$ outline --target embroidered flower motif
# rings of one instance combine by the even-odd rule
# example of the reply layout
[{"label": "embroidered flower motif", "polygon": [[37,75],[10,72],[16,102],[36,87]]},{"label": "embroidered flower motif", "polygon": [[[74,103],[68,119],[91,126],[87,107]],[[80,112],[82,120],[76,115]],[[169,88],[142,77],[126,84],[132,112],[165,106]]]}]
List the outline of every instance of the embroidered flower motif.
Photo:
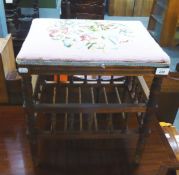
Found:
[{"label": "embroidered flower motif", "polygon": [[88,49],[88,50],[93,49],[103,50],[108,49],[119,49],[122,44],[126,44],[132,40],[132,33],[131,33],[126,25],[118,23],[104,23],[101,21],[78,21],[68,20],[66,21],[60,21],[57,25],[57,23],[49,27],[48,31],[49,33],[49,37],[50,37],[55,40],[59,40],[64,46],[65,47],[69,48],[70,47],[75,47],[79,49],[79,47],[82,47]]}]

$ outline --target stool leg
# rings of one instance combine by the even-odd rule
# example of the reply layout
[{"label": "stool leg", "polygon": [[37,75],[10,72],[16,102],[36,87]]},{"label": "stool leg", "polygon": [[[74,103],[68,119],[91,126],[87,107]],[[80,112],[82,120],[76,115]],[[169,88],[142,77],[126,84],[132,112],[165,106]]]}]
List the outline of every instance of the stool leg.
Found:
[{"label": "stool leg", "polygon": [[158,107],[158,99],[161,87],[163,77],[154,77],[151,87],[150,92],[150,94],[147,106],[147,110],[146,114],[144,118],[144,122],[142,127],[140,133],[136,149],[135,158],[134,162],[135,164],[139,164],[142,152],[143,152],[145,145],[146,140],[149,135],[150,131],[150,124],[153,119],[154,119],[157,107]]},{"label": "stool leg", "polygon": [[35,150],[36,140],[35,123],[35,115],[32,108],[33,102],[33,93],[32,89],[31,76],[29,75],[22,75],[22,84],[23,100],[24,102],[23,107],[25,108],[26,114],[27,130],[27,135],[28,135],[31,148],[32,157],[34,162],[36,162],[35,160],[36,148]]}]

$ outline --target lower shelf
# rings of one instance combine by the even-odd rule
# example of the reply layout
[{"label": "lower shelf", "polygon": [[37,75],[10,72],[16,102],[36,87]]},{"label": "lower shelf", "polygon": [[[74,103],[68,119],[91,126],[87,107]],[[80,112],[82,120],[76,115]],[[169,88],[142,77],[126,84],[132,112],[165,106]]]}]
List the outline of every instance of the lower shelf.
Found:
[{"label": "lower shelf", "polygon": [[[63,82],[58,82],[53,80],[53,77],[42,77],[38,79],[34,95],[35,99],[35,102],[32,108],[36,115],[36,126],[35,124],[36,131],[40,137],[61,138],[71,139],[72,138],[78,139],[83,138],[111,138],[124,137],[124,133],[128,136],[132,133],[133,135],[138,134],[143,125],[145,116],[147,99],[140,83],[138,77],[97,77],[99,78],[91,77],[83,77],[75,76],[69,78],[69,81]],[[130,126],[130,118],[135,116],[136,120],[135,126]]]}]

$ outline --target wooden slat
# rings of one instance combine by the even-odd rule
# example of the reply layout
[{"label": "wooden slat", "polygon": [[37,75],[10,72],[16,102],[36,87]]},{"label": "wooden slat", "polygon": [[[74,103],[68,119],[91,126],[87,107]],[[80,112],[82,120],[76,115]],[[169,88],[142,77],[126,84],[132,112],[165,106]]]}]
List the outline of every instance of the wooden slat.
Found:
[{"label": "wooden slat", "polygon": [[[51,119],[51,134],[54,134],[56,129],[56,113],[53,113]],[[55,104],[56,102],[56,87],[54,87],[53,90],[53,96],[52,103]]]},{"label": "wooden slat", "polygon": [[80,104],[82,105],[76,104],[43,104],[33,105],[32,107],[34,111],[41,112],[53,112],[64,113],[68,111],[68,113],[76,113],[80,112],[87,113],[95,112],[98,113],[110,113],[129,112],[146,112],[146,106],[144,103],[134,104],[130,104],[124,103],[120,105],[118,104],[102,104],[104,103],[98,104],[89,104],[85,103],[87,104]]},{"label": "wooden slat", "polygon": [[146,82],[143,77],[144,76],[138,76],[137,79],[138,77],[138,81],[139,81],[144,94],[146,99],[150,98],[149,97],[150,91],[147,84],[146,83]]},{"label": "wooden slat", "polygon": [[73,84],[73,78],[75,77],[71,76],[70,77],[70,84]]},{"label": "wooden slat", "polygon": [[[119,92],[117,87],[115,87],[115,90],[117,98],[119,104],[122,104],[121,98],[120,97]],[[124,120],[125,118],[126,117],[124,112],[122,112],[122,116]]]},{"label": "wooden slat", "polygon": [[87,84],[87,75],[85,75],[84,78],[84,83]]},{"label": "wooden slat", "polygon": [[111,84],[112,84],[114,80],[114,76],[112,74],[110,80]]},{"label": "wooden slat", "polygon": [[69,124],[69,129],[71,132],[74,128],[74,113],[70,113],[68,118]]},{"label": "wooden slat", "polygon": [[99,85],[101,82],[101,76],[99,75],[97,79]]},{"label": "wooden slat", "polygon": [[[98,129],[98,123],[96,113],[94,111],[93,115],[94,119],[94,123],[95,131],[99,130]],[[90,91],[91,90],[92,104],[95,104],[94,93],[94,91],[92,87],[91,87]]]},{"label": "wooden slat", "polygon": [[115,87],[116,96],[119,104],[123,103],[122,102],[120,97],[119,92],[117,87]]},{"label": "wooden slat", "polygon": [[[68,125],[68,116],[66,111],[65,116],[64,125],[64,129],[66,132]],[[65,90],[66,90],[65,97],[65,103],[68,104],[68,95],[69,97],[68,91],[68,87],[66,87]]]},{"label": "wooden slat", "polygon": [[40,77],[37,75],[33,75],[32,78],[32,83],[33,93],[33,97],[36,99],[41,99],[39,98],[38,97],[40,90],[40,85],[41,87],[40,81]]},{"label": "wooden slat", "polygon": [[[83,122],[82,113],[80,111],[79,115],[80,119],[80,131],[84,130],[83,129]],[[81,97],[82,99],[81,94],[82,96],[81,91],[81,87],[78,88],[79,92],[79,102],[80,106],[82,102]]]},{"label": "wooden slat", "polygon": [[[135,77],[126,77],[126,82],[125,83],[126,87],[125,90],[124,103],[127,102],[127,98],[128,92],[131,94],[130,90],[131,91],[132,90],[132,86],[133,78]],[[128,129],[128,122],[129,116],[128,115],[130,114],[126,113],[125,112],[125,116],[122,118],[124,118],[123,122],[124,120],[123,127],[123,132],[126,132]]]},{"label": "wooden slat", "polygon": [[133,102],[136,94],[136,85],[137,87],[136,77],[133,77],[132,82],[132,88],[130,93],[133,100]]},{"label": "wooden slat", "polygon": [[[108,128],[111,130],[113,130],[113,126],[112,115],[113,114],[109,113],[109,116],[107,120],[109,121],[107,121],[108,125]],[[110,104],[108,102],[107,92],[106,94],[106,89],[107,88],[103,87],[103,90],[105,102],[106,104]]]},{"label": "wooden slat", "polygon": [[132,137],[130,138],[138,137],[138,133],[136,133],[133,131],[126,133],[125,134],[120,131],[111,132],[107,131],[108,132],[103,131],[93,132],[89,132],[72,131],[68,132],[57,132],[57,134],[55,135],[50,135],[50,133],[48,132],[42,132],[38,134],[38,137],[42,138],[55,139],[63,139],[68,140],[68,139],[72,140],[77,139],[111,139],[128,138]]}]

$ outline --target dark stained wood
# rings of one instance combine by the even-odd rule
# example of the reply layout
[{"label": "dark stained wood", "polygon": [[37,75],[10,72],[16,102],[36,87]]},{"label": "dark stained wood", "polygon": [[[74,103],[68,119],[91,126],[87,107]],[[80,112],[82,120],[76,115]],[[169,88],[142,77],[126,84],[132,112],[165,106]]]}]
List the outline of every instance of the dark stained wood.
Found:
[{"label": "dark stained wood", "polygon": [[104,0],[82,0],[84,1],[80,0],[62,0],[61,3],[61,8],[62,12],[61,14],[61,18],[66,19],[74,18],[81,19],[104,19]]},{"label": "dark stained wood", "polygon": [[[110,142],[104,141],[85,141],[49,142],[49,140],[42,140],[40,157],[41,155],[41,166],[37,167],[34,170],[30,150],[26,133],[25,113],[21,107],[1,106],[0,110],[0,174],[5,175],[51,175],[68,174],[79,175],[85,174],[89,175],[92,174],[97,175],[101,174],[106,175],[112,174],[113,175],[130,175],[128,163],[134,150],[134,144],[135,140],[115,140]],[[176,158],[168,145],[161,129],[156,121],[151,122],[151,133],[147,141],[140,165],[136,169],[134,175],[156,175],[159,171],[161,166],[166,165],[166,164],[174,167],[178,164],[171,164],[171,161],[176,161]]]},{"label": "dark stained wood", "polygon": [[[60,66],[45,65],[41,66],[27,65],[20,64],[18,68],[24,68],[29,71],[24,72],[20,72],[24,82],[23,84],[25,85],[23,91],[26,96],[24,99],[26,102],[26,108],[28,117],[30,122],[29,128],[31,139],[31,143],[36,143],[32,145],[34,161],[38,157],[37,155],[38,153],[37,144],[39,129],[47,138],[47,135],[52,138],[56,138],[57,132],[54,133],[54,121],[56,113],[70,113],[69,120],[69,126],[68,133],[75,129],[75,114],[80,113],[79,119],[82,119],[82,113],[110,113],[109,115],[113,113],[125,112],[129,113],[134,112],[138,113],[142,112],[146,112],[147,108],[147,114],[143,118],[138,117],[138,121],[145,121],[136,123],[136,129],[141,130],[138,133],[140,136],[137,143],[136,148],[135,154],[133,156],[135,157],[134,162],[138,164],[140,161],[141,155],[143,151],[146,137],[148,133],[149,127],[149,120],[155,111],[157,102],[157,96],[160,89],[160,85],[161,77],[155,75],[153,83],[151,90],[152,92],[150,96],[149,103],[141,104],[142,102],[138,99],[139,94],[139,90],[142,86],[137,85],[139,82],[135,76],[146,75],[150,75],[155,74],[156,67],[147,67],[143,66],[142,69],[138,66],[124,66],[114,65],[112,66],[99,63],[93,63],[89,66],[83,63],[79,63],[77,67],[75,62],[73,63],[69,63],[73,66],[68,66],[64,63]],[[29,81],[32,74],[36,74],[40,76],[48,75],[59,74],[59,72],[62,74],[66,74],[71,77],[76,74],[85,76],[88,75],[97,75],[99,76],[98,80],[95,84],[102,84],[100,76],[105,75],[131,76],[131,81],[123,87],[128,88],[129,98],[132,102],[132,106],[130,101],[123,104],[121,104],[113,102],[109,105],[104,86],[97,94],[97,99],[101,91],[105,95],[103,96],[104,102],[99,101],[97,100],[97,104],[89,104],[85,102],[79,105],[79,100],[75,101],[79,96],[75,98],[74,94],[72,98],[74,99],[71,103],[65,104],[55,104],[48,101],[44,104],[42,100],[40,105],[38,102],[34,101],[34,104],[31,104],[32,101],[32,95],[29,89],[32,89]],[[92,139],[92,135],[94,135],[94,138],[109,138],[109,136],[104,136],[104,134],[109,135],[109,134],[113,127],[113,121],[112,117],[108,115],[108,127],[105,126],[105,124],[101,125],[103,130],[105,129],[109,132],[99,133],[101,132],[91,134],[86,132],[80,134],[77,132],[72,133],[69,137],[80,138],[85,138],[84,136],[86,133],[86,138]],[[35,118],[35,112],[42,112],[51,113],[51,116],[46,125],[51,125],[50,132],[46,132],[47,128],[35,128],[34,120]],[[113,133],[112,138],[116,138],[122,134],[128,136],[128,119],[128,114],[122,123],[123,124],[123,133]],[[58,132],[60,138],[66,138],[63,136],[67,135],[67,132],[62,133]],[[52,99],[56,94],[46,94]],[[80,129],[82,133],[82,120],[80,120]],[[70,81],[71,84],[74,85],[73,77]],[[111,78],[111,85],[113,82]],[[109,122],[110,124],[110,131],[109,129]],[[28,103],[29,99],[31,102]],[[146,98],[145,102],[148,100]],[[62,129],[65,130],[65,127]]]},{"label": "dark stained wood", "polygon": [[21,82],[21,78],[18,74],[16,69],[15,71],[12,71],[8,73],[6,77],[6,81],[8,96],[9,97],[8,104],[15,105],[22,105],[22,97]]},{"label": "dark stained wood", "polygon": [[[24,65],[23,62],[19,63],[19,72],[23,79],[23,87],[25,105],[29,121],[28,123],[31,139],[31,143],[36,143],[36,149],[33,153],[34,157],[38,157],[39,151],[42,149],[38,149],[41,141],[38,136],[44,135],[49,137],[49,139],[56,138],[57,134],[65,139],[65,134],[74,138],[81,138],[90,138],[92,141],[92,134],[95,140],[97,137],[101,138],[101,134],[99,130],[96,132],[84,132],[83,122],[85,118],[89,117],[88,113],[98,113],[97,117],[101,124],[100,129],[104,131],[102,134],[107,134],[104,138],[108,138],[111,134],[111,138],[117,138],[119,129],[121,134],[128,136],[128,132],[130,128],[130,122],[129,118],[132,118],[130,113],[136,113],[135,117],[138,121],[133,125],[138,132],[139,137],[138,138],[137,145],[134,146],[136,150],[131,157],[135,157],[135,163],[139,164],[142,153],[144,149],[146,137],[149,135],[149,127],[150,121],[152,121],[157,108],[157,100],[160,89],[162,78],[162,76],[155,75],[157,64],[153,67],[138,64],[138,66],[120,65],[120,61],[115,63],[98,61],[94,62],[88,61],[90,62],[52,62],[45,65],[45,63],[33,64],[33,61]],[[46,92],[44,96],[45,102],[40,100],[32,100],[32,88],[30,82],[30,76],[34,74],[41,76],[59,74],[65,74],[69,77],[72,77],[69,82],[73,85],[75,84],[73,80],[75,79],[75,75],[79,75],[83,76],[90,75],[99,77],[95,85],[102,84],[102,75],[119,76],[130,76],[129,79],[123,88],[126,88],[127,96],[127,100],[121,104],[114,102],[108,103],[109,99],[106,92],[106,87],[98,88],[95,92],[97,97],[96,104],[90,104],[85,100],[82,104],[81,90],[84,86],[79,85],[77,92],[68,97],[71,98],[71,102],[65,103],[54,103],[55,99],[59,99],[64,95],[59,93],[61,96],[57,97],[55,92],[53,93],[54,89],[60,89],[61,86],[47,87],[53,91]],[[140,95],[140,91],[142,87],[138,83],[136,76],[143,76],[146,75],[154,75],[154,79],[151,88],[151,92],[148,99],[143,99]],[[61,116],[61,113],[65,113],[69,114],[69,125],[67,121],[67,130],[64,132],[66,125],[63,128],[63,132],[55,131],[56,120],[58,115],[59,122],[66,123]],[[36,124],[34,119],[39,120],[39,115],[43,115],[45,113],[44,117],[47,122],[43,122],[46,124],[42,128],[38,127],[38,121]],[[115,121],[115,114],[119,118],[117,122],[118,128],[116,127],[114,133],[113,130],[116,122],[113,122],[113,118]],[[127,117],[124,117],[121,123],[120,114],[125,112],[127,113]],[[159,64],[158,67],[169,67],[165,65]],[[46,80],[42,84],[46,89]],[[141,115],[138,113],[143,113],[146,112],[146,115]],[[128,165],[130,165],[134,161],[129,161]],[[102,112],[104,117],[100,117]],[[113,83],[113,77],[110,82]],[[132,174],[134,173],[134,169],[132,169]],[[78,118],[79,122],[74,118]],[[74,87],[73,92],[76,92]],[[82,131],[79,134],[78,130]],[[58,81],[56,84],[61,82]],[[81,88],[79,92],[79,87]],[[87,113],[87,115],[82,115]],[[37,134],[42,133],[41,135]]]},{"label": "dark stained wood", "polygon": [[177,162],[174,164],[169,163],[171,162],[166,162],[165,164],[161,166],[158,173],[156,174],[159,175],[165,175],[172,174],[170,175],[175,174],[175,171],[178,170],[179,170],[179,163]]},{"label": "dark stained wood", "polygon": [[24,65],[22,64],[17,66],[20,68],[28,68],[28,74],[39,74],[40,71],[42,75],[59,74],[60,71],[60,74],[76,75],[78,71],[79,76],[80,75],[112,75],[131,76],[137,76],[144,75],[142,76],[149,75],[154,75],[156,71],[156,68],[154,67],[148,67],[142,66],[142,68],[141,70],[141,66],[121,66],[116,64],[116,66],[109,66],[104,64],[102,65],[98,63],[89,62],[91,66],[87,66],[85,63],[86,66],[82,65],[82,66],[76,64],[81,64],[79,63],[72,63],[74,62],[70,63],[75,65],[69,66],[62,65],[64,64],[62,62],[60,66],[53,65],[49,66],[51,65],[44,66],[46,65],[38,65],[34,66],[30,65]]},{"label": "dark stained wood", "polygon": [[[33,92],[31,78],[32,80],[31,76],[24,76],[22,80],[22,91],[24,100],[24,104],[23,105],[25,109],[26,113],[27,128],[26,132],[27,132],[29,139],[30,144],[31,142],[31,149],[32,155],[35,155],[34,154],[36,140],[35,125],[35,117],[34,113],[32,109],[33,101]],[[34,162],[36,161],[34,156],[33,156]]]},{"label": "dark stained wood", "polygon": [[[151,85],[149,98],[147,106],[148,107],[147,111],[145,115],[146,115],[144,119],[144,124],[143,124],[140,132],[144,134],[140,134],[137,145],[136,154],[135,162],[138,163],[140,162],[140,158],[145,146],[148,135],[150,132],[150,128],[149,126],[152,121],[153,121],[153,117],[155,114],[156,108],[158,108],[158,99],[161,87],[162,81],[162,77],[154,77],[153,82],[152,80],[152,85]],[[149,109],[152,108],[153,108],[153,110]]]},{"label": "dark stained wood", "polygon": [[71,132],[56,132],[56,134],[51,135],[51,137],[48,136],[52,133],[48,132],[43,132],[41,135],[41,133],[38,135],[39,139],[46,139],[54,141],[52,140],[56,139],[71,140],[78,140],[82,139],[87,140],[91,139],[92,140],[96,140],[109,139],[107,140],[116,139],[123,138],[123,139],[127,137],[129,138],[133,138],[138,136],[137,131],[136,133],[132,132],[132,131],[125,134],[123,133],[120,132],[122,131],[116,132],[117,131],[109,133],[109,131],[107,132],[83,132],[73,131]]},{"label": "dark stained wood", "polygon": [[[129,137],[132,130],[128,130],[128,117],[123,118],[124,122],[120,122],[120,114],[125,112],[130,113],[135,113],[146,112],[151,113],[149,108],[153,109],[156,106],[151,103],[156,103],[155,98],[156,93],[156,89],[158,92],[158,84],[156,83],[156,87],[152,88],[154,95],[150,96],[149,104],[148,109],[146,108],[146,104],[139,100],[138,95],[139,94],[134,92],[140,90],[137,82],[137,78],[132,77],[130,84],[127,84],[126,87],[129,88],[129,95],[132,102],[130,102],[130,98],[126,103],[119,104],[119,102],[112,101],[109,103],[111,96],[107,96],[107,86],[102,86],[104,83],[102,79],[97,81],[95,85],[101,84],[101,88],[99,92],[101,91],[99,101],[95,104],[90,104],[84,100],[82,104],[82,94],[81,89],[83,88],[83,84],[73,81],[76,78],[71,78],[69,86],[72,85],[77,87],[77,95],[75,99],[75,88],[73,87],[71,95],[70,94],[72,100],[67,105],[65,96],[65,103],[55,103],[57,99],[62,99],[63,93],[59,94],[60,97],[57,96],[57,89],[61,88],[61,82],[56,83],[55,86],[48,86],[50,93],[49,93],[44,90],[44,95],[41,94],[41,96],[48,97],[46,102],[40,100],[36,101],[32,99],[32,90],[31,79],[30,74],[22,74],[23,80],[23,89],[25,105],[27,113],[28,128],[30,141],[32,146],[32,152],[34,160],[38,160],[38,145],[37,140],[44,138],[55,139],[59,138],[67,140],[65,139],[113,139]],[[101,119],[101,131],[96,132],[92,131],[91,132],[83,131],[83,121],[85,118],[82,113],[89,114],[87,113],[96,113],[100,114],[103,113],[104,117],[97,116],[100,121]],[[144,128],[141,121],[139,126],[136,123],[135,130],[132,134],[138,134],[140,135],[135,156],[136,156],[135,162],[139,163],[143,148],[145,142],[143,141],[146,136],[146,129],[148,132],[148,128]],[[65,113],[69,114],[69,129],[67,125],[67,132],[66,129],[66,121],[62,121],[65,124],[62,131],[57,131],[56,125],[57,121],[56,115],[61,113]],[[49,118],[44,126],[44,128],[38,127],[38,123],[36,126],[35,117],[37,121],[40,113],[45,113],[45,115],[49,113]],[[113,123],[113,119],[115,120],[115,117],[111,116],[117,112],[118,118],[117,124]],[[77,125],[78,121],[74,117],[79,114],[79,126],[75,127],[75,122]],[[112,90],[109,90],[111,84],[114,86],[113,80],[110,80],[110,84],[108,84],[108,92]],[[43,83],[42,81],[42,85],[46,90],[46,82],[45,78]],[[148,120],[144,120],[145,127],[148,127]],[[125,126],[121,130],[121,125],[125,122]],[[86,90],[84,97],[87,98],[87,92]],[[64,120],[60,115],[59,120]],[[135,132],[139,130],[140,127],[142,128],[140,132]],[[87,87],[86,81],[84,81],[84,85]],[[117,83],[121,83],[120,78]],[[150,118],[150,114],[145,115]],[[91,83],[88,88],[92,87]],[[39,112],[35,116],[35,112]],[[155,79],[160,80],[160,77]],[[125,86],[121,87],[125,89]],[[118,127],[114,127],[114,124]],[[65,86],[68,87],[68,84]],[[80,128],[80,131],[77,130]],[[108,116],[105,114],[109,114]],[[96,131],[96,125],[95,128]]]},{"label": "dark stained wood", "polygon": [[[165,77],[164,78],[162,83],[162,87],[161,92],[164,93],[178,93],[179,91],[179,73],[170,73],[169,76]],[[153,77],[154,76],[145,76],[145,80],[147,83],[149,87],[150,87]]]},{"label": "dark stained wood", "polygon": [[[169,76],[163,78],[163,80],[161,90],[159,97],[159,105],[158,118],[161,122],[162,121],[173,123],[175,119],[178,110],[179,102],[179,80],[178,82],[179,74],[177,73],[172,73],[170,72]],[[153,77],[154,76],[145,76],[145,79],[148,85],[150,88]]]},{"label": "dark stained wood", "polygon": [[34,127],[34,116],[32,110],[30,109],[32,106],[33,102],[32,98],[33,94],[32,90],[31,77],[32,76],[25,76],[22,80],[22,89],[24,101],[23,107],[24,105],[27,115],[27,120],[28,126],[27,124],[28,128],[28,133],[33,135],[34,131],[33,129]]},{"label": "dark stained wood", "polygon": [[63,113],[67,111],[70,113],[86,112],[86,113],[90,112],[107,113],[111,113],[128,112],[144,112],[146,111],[146,107],[145,104],[141,103],[142,104],[120,104],[120,106],[117,104],[103,104],[103,103],[92,105],[94,104],[80,104],[82,105],[76,104],[72,104],[72,103],[70,104],[43,104],[33,105],[33,107],[34,111],[41,112],[54,112]]}]

